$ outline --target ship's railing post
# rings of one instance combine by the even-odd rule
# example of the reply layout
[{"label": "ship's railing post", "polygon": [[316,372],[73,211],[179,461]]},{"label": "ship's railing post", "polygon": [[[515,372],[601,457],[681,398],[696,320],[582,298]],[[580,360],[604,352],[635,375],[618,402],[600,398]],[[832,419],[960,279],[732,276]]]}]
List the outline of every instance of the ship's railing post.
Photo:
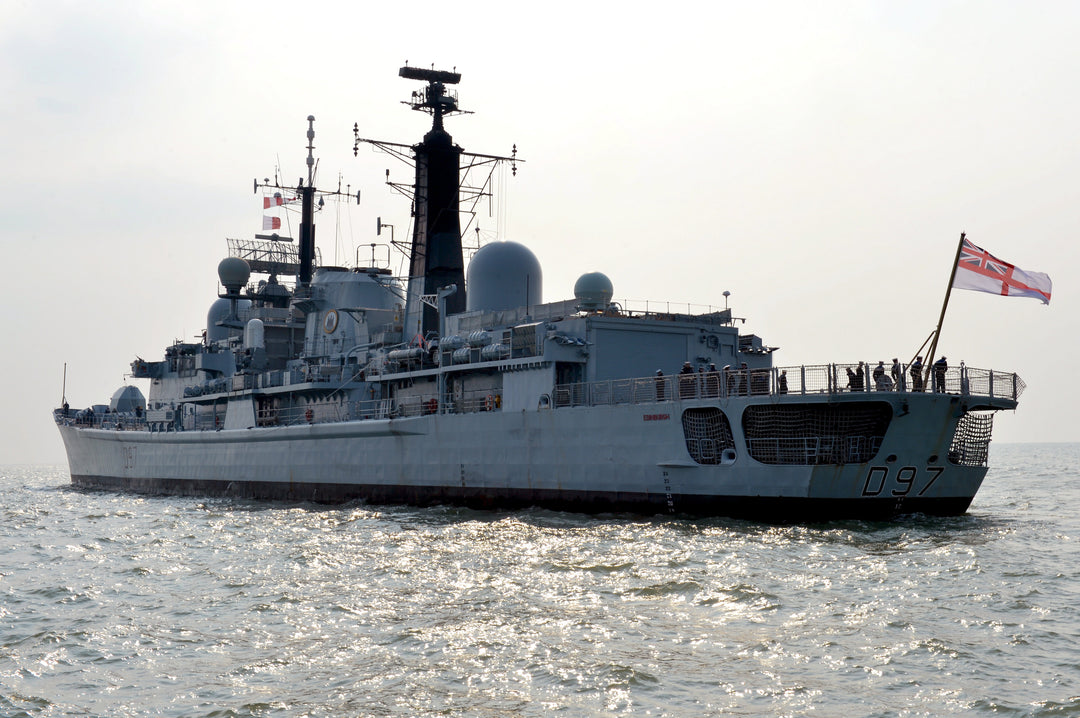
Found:
[{"label": "ship's railing post", "polygon": [[806,394],[806,369],[805,365],[800,365],[800,393],[804,395]]}]

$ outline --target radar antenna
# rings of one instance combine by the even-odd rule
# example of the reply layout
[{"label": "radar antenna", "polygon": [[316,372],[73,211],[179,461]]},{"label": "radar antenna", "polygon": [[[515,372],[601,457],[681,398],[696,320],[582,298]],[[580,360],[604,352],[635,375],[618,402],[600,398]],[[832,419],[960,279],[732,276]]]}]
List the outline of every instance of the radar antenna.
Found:
[{"label": "radar antenna", "polygon": [[402,102],[415,110],[425,112],[433,116],[433,129],[443,130],[442,118],[447,115],[464,113],[472,114],[459,109],[457,93],[447,93],[446,85],[457,85],[461,79],[461,74],[454,71],[443,71],[432,69],[413,68],[406,65],[399,70],[399,76],[408,79],[423,81],[428,83],[424,89],[412,91],[410,100]]}]

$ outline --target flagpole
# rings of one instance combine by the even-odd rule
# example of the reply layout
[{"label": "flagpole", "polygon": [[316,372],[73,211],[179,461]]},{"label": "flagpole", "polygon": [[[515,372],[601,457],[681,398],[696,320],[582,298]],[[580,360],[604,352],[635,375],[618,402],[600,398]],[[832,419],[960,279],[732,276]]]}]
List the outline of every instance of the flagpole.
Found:
[{"label": "flagpole", "polygon": [[931,345],[927,362],[924,365],[924,381],[929,378],[934,359],[943,322],[950,296],[966,234],[962,232],[959,240],[950,275],[938,324],[933,335],[933,341]]},{"label": "flagpole", "polygon": [[935,335],[935,330],[932,331],[912,356],[910,360],[906,363],[908,367],[914,362],[917,357],[921,357],[923,355],[923,351],[933,339]]}]

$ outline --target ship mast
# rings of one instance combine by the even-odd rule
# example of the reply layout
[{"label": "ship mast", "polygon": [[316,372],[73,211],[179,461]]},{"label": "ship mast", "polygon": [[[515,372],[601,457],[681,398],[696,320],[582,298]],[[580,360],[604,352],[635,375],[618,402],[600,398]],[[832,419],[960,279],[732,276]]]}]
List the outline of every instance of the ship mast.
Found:
[{"label": "ship mast", "polygon": [[[260,182],[257,177],[253,183],[254,192],[277,190],[296,194],[285,199],[290,204],[299,198],[301,202],[301,220],[299,228],[299,242],[295,252],[288,243],[294,242],[291,237],[280,237],[276,234],[265,235],[255,234],[255,242],[229,240],[234,255],[246,260],[253,271],[266,273],[274,277],[295,272],[298,291],[310,287],[317,259],[315,240],[315,212],[325,207],[325,197],[331,197],[355,199],[359,205],[360,193],[341,192],[340,180],[337,190],[318,190],[315,185],[315,176],[318,162],[314,155],[314,116],[308,115],[307,120],[307,178],[301,176],[294,188],[282,186],[276,170],[272,183],[268,177]],[[278,197],[278,205],[282,204],[280,193],[274,195]]]},{"label": "ship mast", "polygon": [[[428,83],[424,89],[413,92],[409,105],[415,110],[432,114],[432,127],[420,143],[413,147],[415,166],[415,217],[410,259],[410,299],[423,295],[436,295],[441,288],[456,284],[458,291],[446,298],[447,314],[461,313],[467,307],[459,209],[460,158],[462,151],[444,129],[443,117],[459,112],[456,97],[447,94],[446,86],[460,83],[461,73],[406,67],[399,69],[399,76]],[[419,319],[421,336],[439,327],[437,309],[425,303],[408,315]]]},{"label": "ship mast", "polygon": [[307,132],[308,144],[308,155],[306,160],[308,171],[307,182],[306,186],[301,182],[297,190],[301,197],[301,219],[299,243],[299,256],[298,285],[302,287],[309,287],[312,277],[315,250],[314,201],[315,188],[314,183],[314,164],[313,147],[314,132],[313,125],[315,118],[310,114],[307,119],[309,124]]},{"label": "ship mast", "polygon": [[[413,232],[409,256],[408,290],[404,325],[407,338],[425,337],[439,329],[439,295],[444,288],[455,286],[457,291],[446,296],[445,314],[462,313],[467,306],[463,255],[460,200],[463,194],[475,204],[482,197],[490,197],[491,173],[499,163],[509,162],[515,175],[518,161],[516,144],[510,156],[484,155],[464,152],[444,129],[443,117],[468,112],[458,108],[456,96],[447,92],[447,86],[460,83],[461,73],[405,66],[399,69],[399,77],[426,82],[426,87],[412,92],[410,100],[403,102],[413,109],[432,115],[432,127],[419,144],[407,145],[359,137],[359,124],[354,124],[354,157],[361,143],[369,143],[414,166],[414,185],[410,187],[390,181],[387,169],[387,184],[413,200]],[[479,188],[466,185],[463,176],[482,166],[489,169],[488,179]],[[461,157],[469,158],[463,169]]]}]

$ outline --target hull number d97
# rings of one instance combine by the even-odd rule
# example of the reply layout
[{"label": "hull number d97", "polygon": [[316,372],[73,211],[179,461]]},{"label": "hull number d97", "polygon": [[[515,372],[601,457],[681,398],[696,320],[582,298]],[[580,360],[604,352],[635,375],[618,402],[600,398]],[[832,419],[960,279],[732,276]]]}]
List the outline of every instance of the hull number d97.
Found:
[{"label": "hull number d97", "polygon": [[881,496],[888,486],[891,490],[886,494],[897,497],[909,495],[916,486],[922,486],[915,495],[923,496],[944,471],[944,467],[933,466],[924,468],[920,472],[915,466],[906,466],[893,469],[889,467],[880,466],[870,468],[866,478],[862,492],[862,496]]}]

